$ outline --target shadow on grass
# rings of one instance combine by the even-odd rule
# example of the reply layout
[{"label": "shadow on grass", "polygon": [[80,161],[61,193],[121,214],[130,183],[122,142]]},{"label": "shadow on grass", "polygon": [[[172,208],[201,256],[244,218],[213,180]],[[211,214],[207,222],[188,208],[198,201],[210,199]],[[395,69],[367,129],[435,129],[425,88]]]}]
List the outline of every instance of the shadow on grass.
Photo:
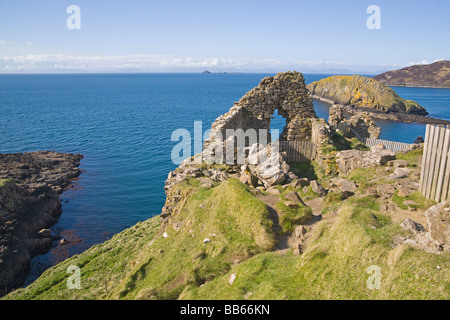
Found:
[{"label": "shadow on grass", "polygon": [[316,174],[315,168],[312,164],[311,162],[307,163],[289,163],[290,166],[293,173],[297,175],[300,178],[307,178],[311,180],[317,180],[318,178]]}]

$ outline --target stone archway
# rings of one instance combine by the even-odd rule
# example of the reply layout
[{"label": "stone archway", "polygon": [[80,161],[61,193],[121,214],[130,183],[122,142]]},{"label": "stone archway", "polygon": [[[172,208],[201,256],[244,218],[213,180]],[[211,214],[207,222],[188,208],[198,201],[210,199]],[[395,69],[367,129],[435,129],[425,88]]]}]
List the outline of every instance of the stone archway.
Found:
[{"label": "stone archway", "polygon": [[[312,122],[318,118],[314,110],[313,103],[306,87],[304,78],[301,73],[295,71],[277,74],[276,76],[264,78],[259,85],[247,93],[225,114],[219,117],[213,124],[211,130],[210,138],[205,141],[204,146],[204,157],[209,158],[214,157],[216,148],[224,148],[225,143],[223,137],[227,137],[227,129],[235,130],[240,129],[244,131],[251,129],[258,131],[262,129],[269,133],[272,116],[277,109],[280,115],[286,119],[286,127],[281,135],[281,139],[286,140],[291,140],[311,141],[312,129]],[[267,145],[267,141],[263,144]]]},{"label": "stone archway", "polygon": [[295,72],[289,72],[281,73],[273,77],[268,77],[262,80],[258,87],[253,89],[243,96],[237,104],[246,110],[242,124],[244,130],[251,128],[256,130],[261,129],[270,129],[270,122],[273,114],[277,110],[280,115],[286,119],[286,131],[282,135],[287,140],[310,140],[311,134],[310,118],[317,118],[310,95],[305,85],[303,74]]}]

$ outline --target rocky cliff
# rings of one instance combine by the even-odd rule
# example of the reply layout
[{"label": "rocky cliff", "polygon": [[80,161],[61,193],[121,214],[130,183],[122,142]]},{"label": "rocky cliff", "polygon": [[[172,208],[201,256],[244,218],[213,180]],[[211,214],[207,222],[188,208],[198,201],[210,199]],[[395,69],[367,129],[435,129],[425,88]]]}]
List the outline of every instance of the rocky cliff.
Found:
[{"label": "rocky cliff", "polygon": [[334,76],[311,83],[307,87],[309,91],[312,95],[331,100],[334,103],[345,105],[351,105],[357,108],[370,110],[374,110],[384,113],[401,113],[419,115],[427,115],[428,113],[424,108],[414,101],[402,99],[394,90],[379,82],[371,78],[356,75],[352,76]]},{"label": "rocky cliff", "polygon": [[47,152],[31,152],[33,153],[0,154],[0,296],[22,284],[28,274],[31,258],[48,250],[54,240],[48,227],[55,223],[61,212],[61,202],[58,194],[69,187],[71,179],[78,177],[81,172],[78,167],[82,156],[78,155]]},{"label": "rocky cliff", "polygon": [[391,86],[421,87],[446,88],[450,88],[450,61],[438,61],[428,65],[416,65],[393,71],[385,72],[374,77],[374,79],[384,84]]}]

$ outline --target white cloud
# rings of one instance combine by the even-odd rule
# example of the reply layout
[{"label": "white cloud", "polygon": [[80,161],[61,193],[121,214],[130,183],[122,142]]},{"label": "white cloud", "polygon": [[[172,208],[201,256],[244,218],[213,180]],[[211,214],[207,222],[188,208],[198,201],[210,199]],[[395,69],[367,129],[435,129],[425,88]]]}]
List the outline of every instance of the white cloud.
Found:
[{"label": "white cloud", "polygon": [[29,70],[54,72],[59,71],[83,71],[98,72],[123,71],[132,70],[145,72],[146,71],[157,71],[163,69],[188,69],[217,68],[221,69],[234,68],[255,68],[265,66],[276,66],[280,64],[279,60],[265,59],[229,58],[212,57],[200,58],[153,55],[123,55],[101,56],[74,56],[47,54],[37,54],[35,55],[0,56],[0,70],[9,71],[16,69],[19,70]]},{"label": "white cloud", "polygon": [[327,72],[331,70],[339,70],[356,69],[352,64],[320,60],[316,61],[285,61],[268,58],[237,58],[215,57],[186,57],[166,55],[123,55],[93,56],[74,56],[58,54],[27,54],[29,55],[0,56],[0,72],[10,73],[17,72],[111,72],[149,72],[182,71],[202,71],[206,69],[217,72],[224,71],[237,71],[252,72],[265,71],[276,72],[290,70],[296,70],[306,72]]},{"label": "white cloud", "polygon": [[6,45],[6,42],[4,41],[0,41],[0,46],[2,46]]},{"label": "white cloud", "polygon": [[28,47],[32,47],[33,45],[33,43],[29,41],[30,42],[26,42],[26,46]]},{"label": "white cloud", "polygon": [[408,66],[417,65],[426,65],[431,64],[435,62],[444,60],[446,59],[436,59],[431,61],[426,59],[422,60],[417,62],[411,61],[408,63]]}]

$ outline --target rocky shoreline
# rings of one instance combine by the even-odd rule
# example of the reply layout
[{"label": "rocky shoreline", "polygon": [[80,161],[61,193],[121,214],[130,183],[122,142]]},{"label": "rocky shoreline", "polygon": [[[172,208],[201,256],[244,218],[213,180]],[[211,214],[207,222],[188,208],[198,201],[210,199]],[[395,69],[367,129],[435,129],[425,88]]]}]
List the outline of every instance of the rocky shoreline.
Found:
[{"label": "rocky shoreline", "polygon": [[0,154],[0,297],[13,289],[21,286],[28,275],[30,270],[30,262],[33,257],[49,250],[57,236],[53,236],[48,228],[55,223],[62,212],[59,194],[71,187],[73,179],[80,177],[81,171],[78,167],[83,156],[78,154],[57,153],[46,151],[5,154]]},{"label": "rocky shoreline", "polygon": [[369,116],[376,119],[394,121],[394,122],[411,123],[427,124],[442,125],[450,125],[450,121],[448,120],[433,118],[432,117],[413,114],[401,113],[387,113],[375,111],[372,109],[360,108],[353,105],[344,105],[340,104],[335,101],[316,95],[311,96],[312,99],[321,101],[331,105],[339,105],[343,110],[345,114],[353,115],[357,114],[361,112],[367,112]]}]

